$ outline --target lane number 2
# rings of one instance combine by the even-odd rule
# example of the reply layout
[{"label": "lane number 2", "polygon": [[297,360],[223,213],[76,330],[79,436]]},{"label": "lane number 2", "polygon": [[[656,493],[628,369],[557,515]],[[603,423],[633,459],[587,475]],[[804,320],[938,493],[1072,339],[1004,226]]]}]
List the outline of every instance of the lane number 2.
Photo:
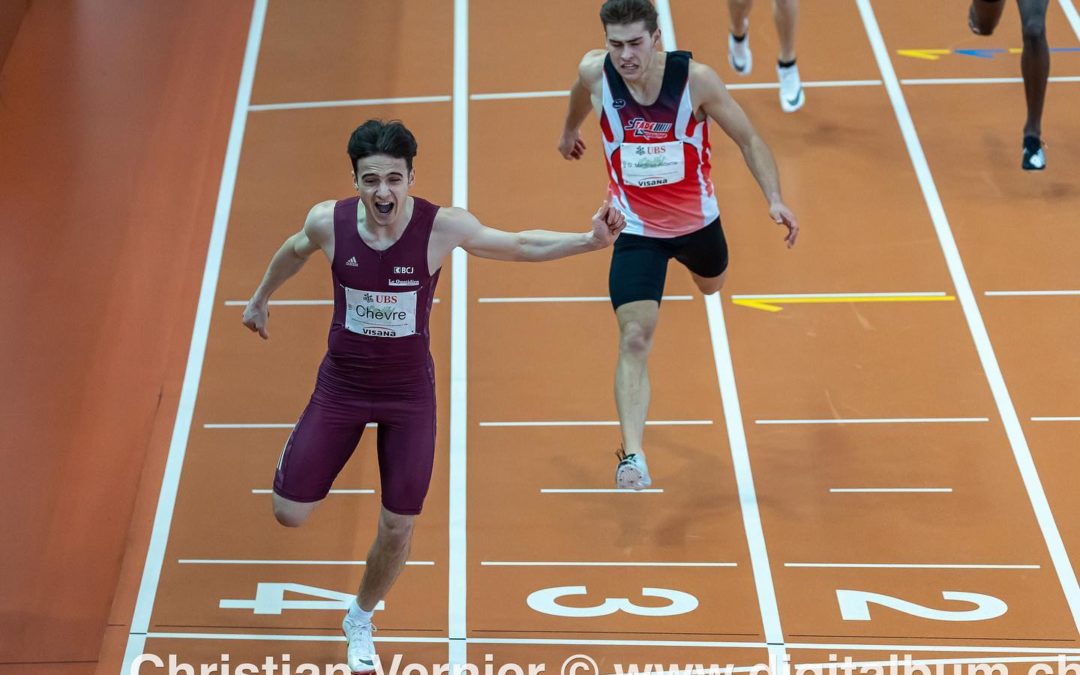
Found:
[{"label": "lane number 2", "polygon": [[944,600],[969,603],[975,605],[973,608],[961,610],[945,610],[928,607],[887,595],[862,591],[841,589],[836,591],[842,618],[847,621],[871,621],[869,604],[874,604],[889,608],[915,617],[939,621],[960,622],[980,621],[997,618],[1005,614],[1008,608],[1007,604],[999,598],[984,594],[954,591],[945,591],[941,593]]}]

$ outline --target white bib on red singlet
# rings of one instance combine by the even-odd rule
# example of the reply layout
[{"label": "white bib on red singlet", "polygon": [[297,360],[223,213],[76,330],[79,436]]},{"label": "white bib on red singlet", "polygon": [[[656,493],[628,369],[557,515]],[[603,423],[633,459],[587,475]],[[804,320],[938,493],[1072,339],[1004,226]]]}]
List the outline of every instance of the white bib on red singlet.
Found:
[{"label": "white bib on red singlet", "polygon": [[367,336],[396,338],[410,336],[416,334],[416,315],[417,291],[403,292],[366,291],[353,289],[343,286],[346,300],[345,326],[349,331]]},{"label": "white bib on red singlet", "polygon": [[641,188],[655,187],[679,182],[685,177],[685,158],[682,140],[662,143],[634,143],[622,142],[621,150],[622,181],[624,185]]}]

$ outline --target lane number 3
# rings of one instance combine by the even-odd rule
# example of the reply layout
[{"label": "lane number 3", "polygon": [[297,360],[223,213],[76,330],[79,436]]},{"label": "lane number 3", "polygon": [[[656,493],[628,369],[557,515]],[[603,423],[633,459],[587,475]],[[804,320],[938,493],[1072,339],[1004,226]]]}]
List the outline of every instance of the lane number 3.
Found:
[{"label": "lane number 3", "polygon": [[607,598],[599,605],[584,607],[565,606],[557,601],[561,598],[571,596],[583,596],[588,594],[586,586],[564,586],[540,589],[530,594],[527,599],[528,606],[538,612],[555,616],[582,618],[605,616],[619,612],[641,616],[659,617],[680,615],[694,611],[698,606],[698,599],[691,594],[676,590],[646,587],[641,589],[641,596],[646,597],[663,598],[669,603],[662,606],[642,606],[634,604],[627,598]]}]

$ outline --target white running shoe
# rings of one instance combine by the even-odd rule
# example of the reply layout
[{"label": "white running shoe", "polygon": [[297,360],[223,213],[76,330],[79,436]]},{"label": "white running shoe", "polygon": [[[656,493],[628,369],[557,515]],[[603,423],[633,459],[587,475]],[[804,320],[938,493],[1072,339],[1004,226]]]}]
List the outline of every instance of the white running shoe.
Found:
[{"label": "white running shoe", "polygon": [[1033,171],[1044,170],[1046,166],[1046,161],[1044,149],[1045,145],[1038,136],[1024,136],[1023,143],[1022,170]]},{"label": "white running shoe", "polygon": [[616,488],[640,490],[651,486],[651,478],[644,457],[635,453],[627,455],[621,447],[615,454],[619,460],[616,471]]},{"label": "white running shoe", "polygon": [[736,41],[732,33],[728,33],[728,57],[729,65],[741,76],[748,76],[752,70],[752,54],[749,45],[749,36],[747,30],[742,41]]},{"label": "white running shoe", "polygon": [[373,633],[376,629],[372,622],[362,623],[352,618],[347,614],[342,623],[342,629],[347,639],[347,663],[353,675],[373,674],[376,670],[377,657],[373,642]]},{"label": "white running shoe", "polygon": [[795,112],[805,104],[805,97],[799,74],[797,64],[789,67],[776,66],[779,80],[779,94],[781,107],[784,112]]}]

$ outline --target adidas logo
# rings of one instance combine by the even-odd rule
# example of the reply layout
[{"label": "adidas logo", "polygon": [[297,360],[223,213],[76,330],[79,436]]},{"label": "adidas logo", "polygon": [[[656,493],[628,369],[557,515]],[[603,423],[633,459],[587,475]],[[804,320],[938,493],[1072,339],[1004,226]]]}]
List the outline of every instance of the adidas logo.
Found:
[{"label": "adidas logo", "polygon": [[358,264],[356,260],[355,256],[349,259],[345,264],[347,266],[354,267],[358,267]]}]

